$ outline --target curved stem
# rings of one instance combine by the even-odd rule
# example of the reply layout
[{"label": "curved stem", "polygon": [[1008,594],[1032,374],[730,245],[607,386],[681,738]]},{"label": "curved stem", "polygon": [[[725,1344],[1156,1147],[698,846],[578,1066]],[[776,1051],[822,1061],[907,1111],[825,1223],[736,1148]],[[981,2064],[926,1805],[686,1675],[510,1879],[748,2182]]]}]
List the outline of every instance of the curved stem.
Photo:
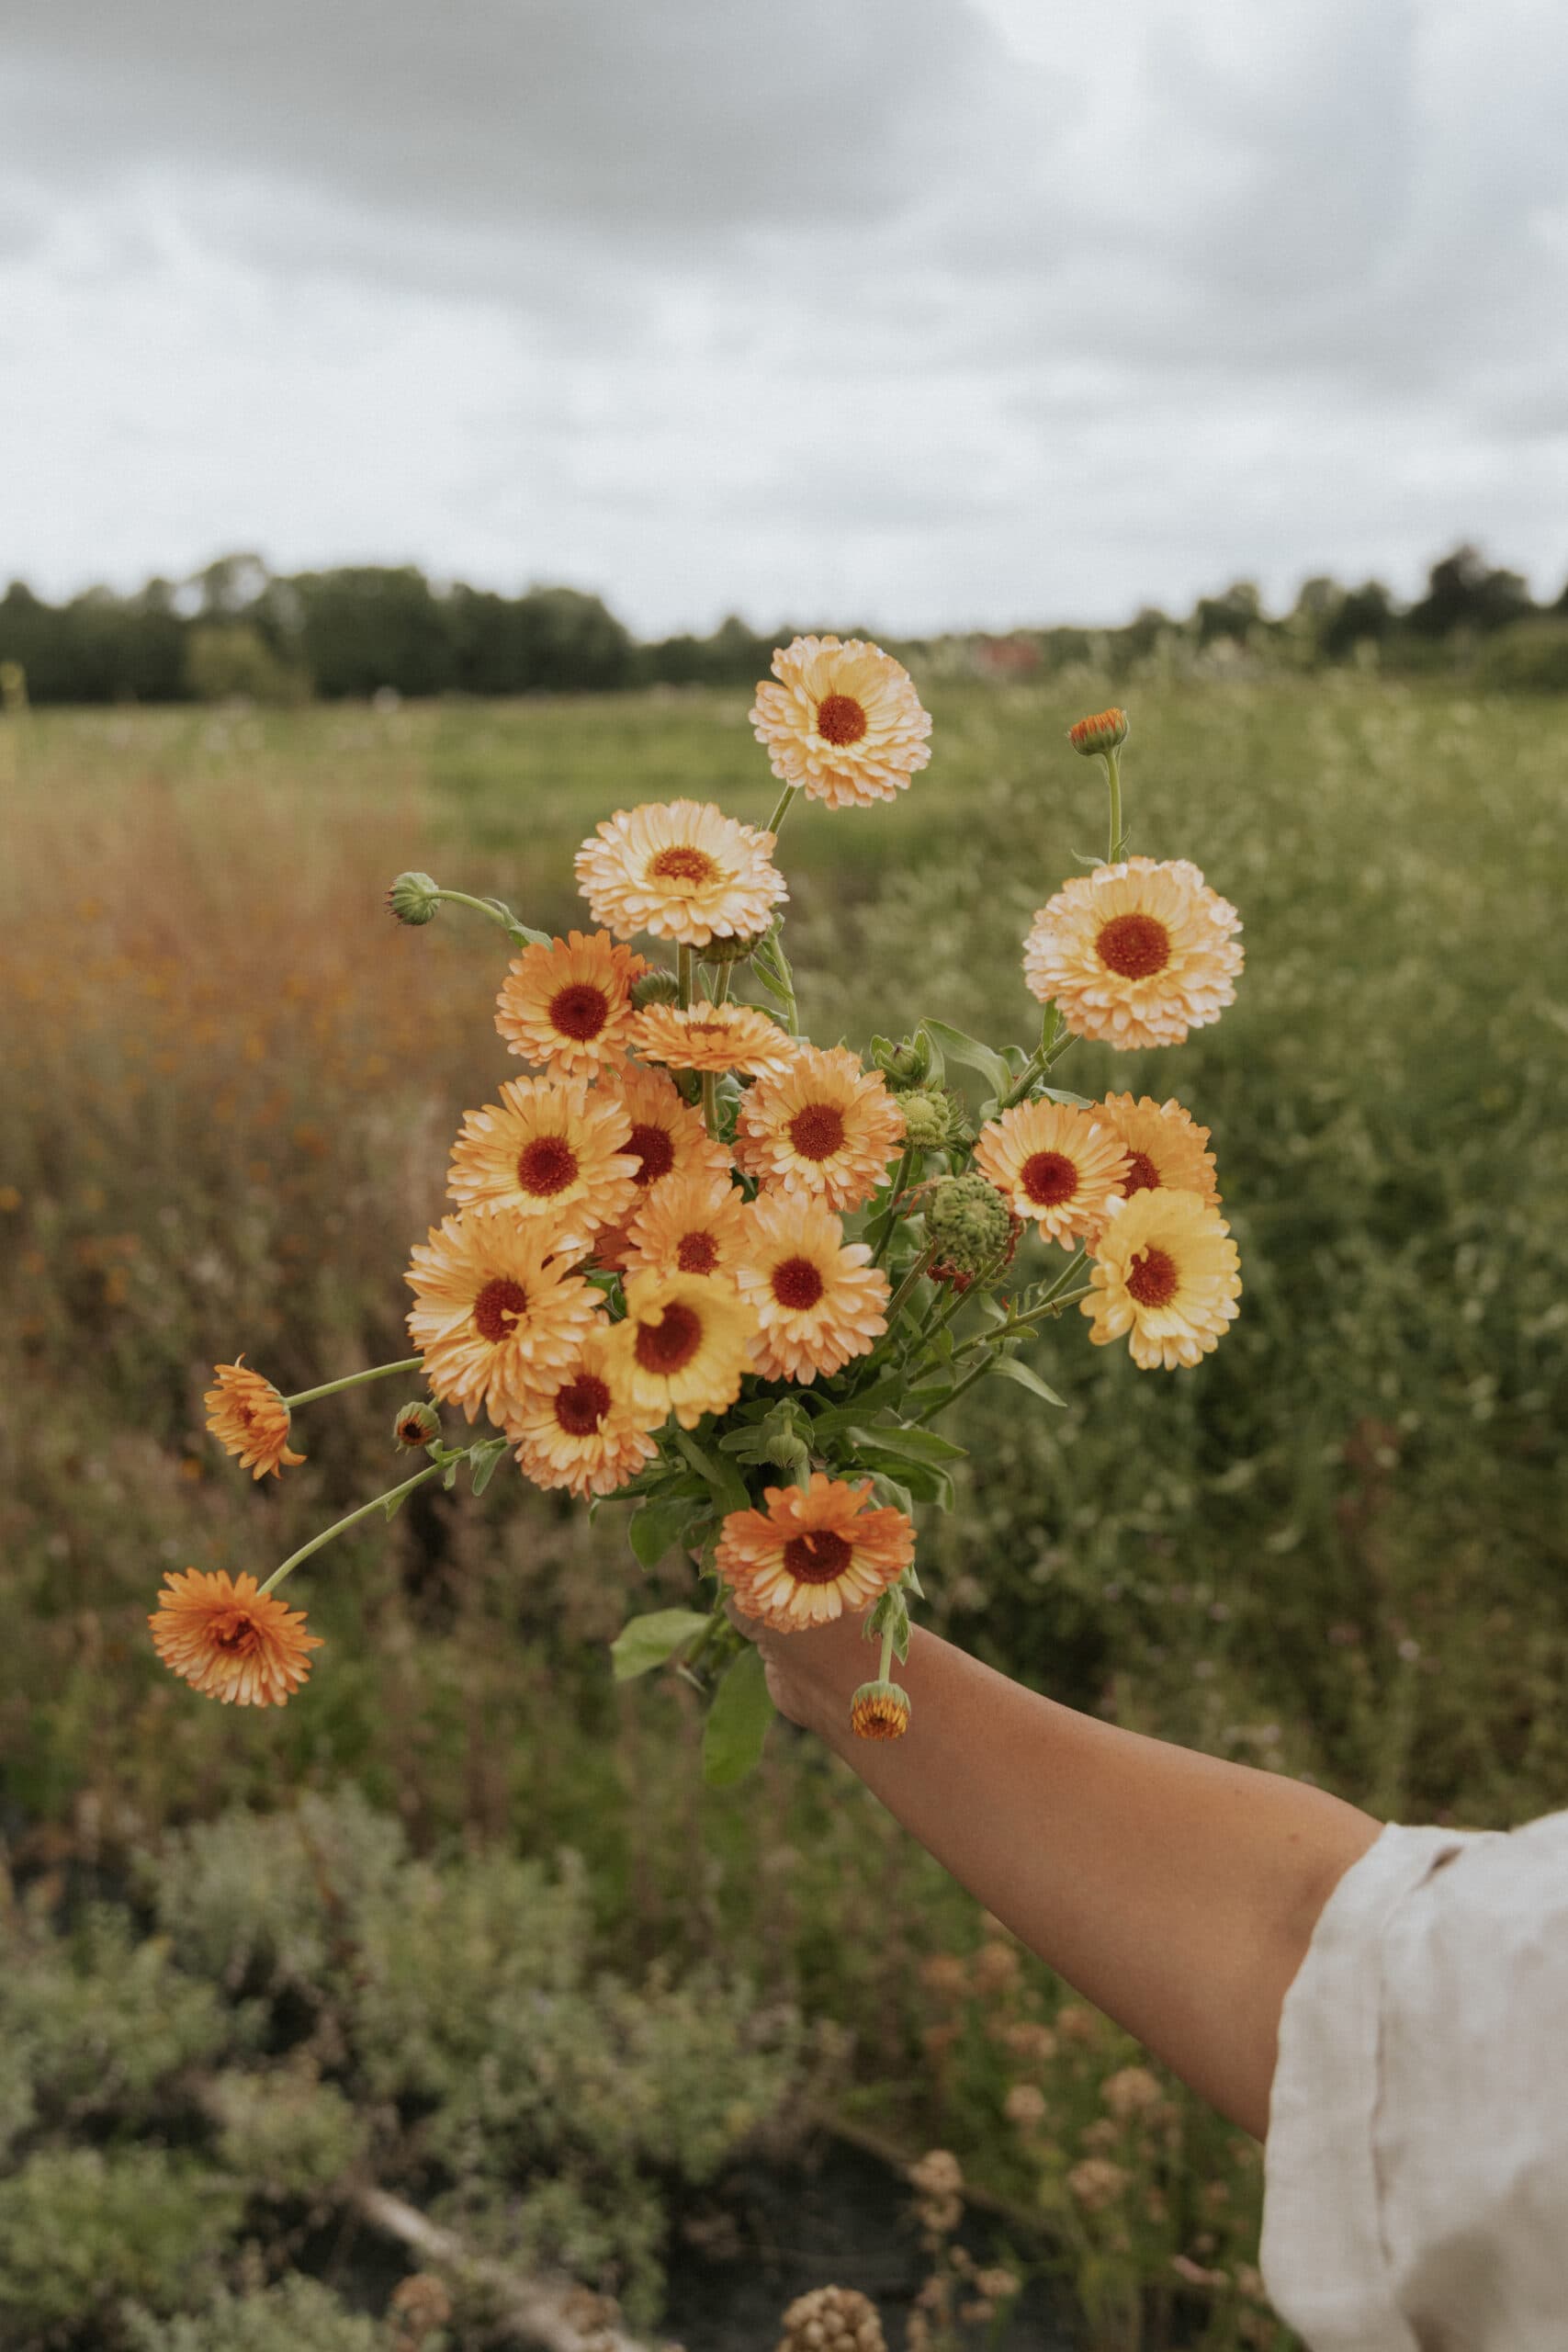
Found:
[{"label": "curved stem", "polygon": [[284,1398],[282,1403],[290,1410],[323,1397],[400,1373],[423,1370],[423,1358],[417,1355],[412,1358],[374,1367],[317,1386]]},{"label": "curved stem", "polygon": [[431,1464],[398,1487],[370,1500],[316,1535],[284,1562],[259,1589],[259,1597],[271,1593],[299,1565],[338,1535],[374,1511],[394,1502],[443,1472],[444,1464]]},{"label": "curved stem", "polygon": [[793,785],[785,785],[765,829],[776,841],[784,822],[797,795],[798,787]]},{"label": "curved stem", "polygon": [[890,1300],[886,1315],[887,1329],[891,1331],[904,1304],[938,1254],[939,1244],[933,1241],[929,1244],[908,1272]]},{"label": "curved stem", "polygon": [[496,904],[483,900],[464,891],[439,887],[435,895],[440,901],[461,904],[479,912],[510,933],[510,927],[506,915]]},{"label": "curved stem", "polygon": [[889,1623],[884,1629],[877,1679],[886,1682],[889,1678],[894,1643],[894,1628]]}]

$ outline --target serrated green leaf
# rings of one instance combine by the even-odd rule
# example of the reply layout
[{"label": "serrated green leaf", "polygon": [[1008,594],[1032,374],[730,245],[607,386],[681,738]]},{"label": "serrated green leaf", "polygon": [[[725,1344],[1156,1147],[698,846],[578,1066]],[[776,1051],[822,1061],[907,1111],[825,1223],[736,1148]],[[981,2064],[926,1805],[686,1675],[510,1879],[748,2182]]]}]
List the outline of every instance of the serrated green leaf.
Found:
[{"label": "serrated green leaf", "polygon": [[700,1613],[676,1608],[644,1614],[629,1621],[610,1646],[615,1680],[627,1681],[645,1674],[683,1648],[705,1628],[709,1620]]},{"label": "serrated green leaf", "polygon": [[928,1019],[921,1023],[921,1028],[946,1057],[976,1071],[985,1079],[996,1095],[999,1096],[1010,1090],[1011,1074],[1001,1054],[949,1024]]},{"label": "serrated green leaf", "polygon": [[989,1368],[992,1372],[1010,1380],[1042,1400],[1056,1408],[1066,1408],[1066,1401],[1058,1395],[1025,1363],[1012,1356],[998,1354]]},{"label": "serrated green leaf", "polygon": [[768,1728],[775,1711],[766,1685],[764,1664],[758,1650],[748,1643],[719,1682],[705,1726],[703,1745],[704,1779],[709,1787],[728,1787],[748,1775],[760,1761]]}]

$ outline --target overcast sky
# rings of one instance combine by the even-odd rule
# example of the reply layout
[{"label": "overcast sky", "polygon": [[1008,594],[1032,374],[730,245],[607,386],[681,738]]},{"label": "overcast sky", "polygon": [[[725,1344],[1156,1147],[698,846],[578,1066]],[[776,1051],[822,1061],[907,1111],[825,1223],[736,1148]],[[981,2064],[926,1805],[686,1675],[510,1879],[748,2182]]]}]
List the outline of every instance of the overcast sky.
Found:
[{"label": "overcast sky", "polygon": [[220,551],[255,548],[279,571],[342,560],[401,560],[509,589],[543,578],[596,588],[641,632],[793,616],[900,630],[1123,616],[1251,575],[1276,604],[1318,570],[1415,587],[1430,558],[1469,536],[1554,596],[1568,573],[1568,6],[1563,0],[12,0],[0,15],[0,571],[50,593],[188,572]]}]

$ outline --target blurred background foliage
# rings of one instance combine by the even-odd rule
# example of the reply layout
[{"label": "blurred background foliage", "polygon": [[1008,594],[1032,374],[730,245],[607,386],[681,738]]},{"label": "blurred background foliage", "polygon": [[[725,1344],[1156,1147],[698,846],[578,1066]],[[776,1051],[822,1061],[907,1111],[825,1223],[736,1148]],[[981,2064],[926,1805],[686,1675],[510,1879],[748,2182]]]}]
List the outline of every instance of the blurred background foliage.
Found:
[{"label": "blurred background foliage", "polygon": [[[12,854],[0,883],[5,1080],[0,1101],[0,2345],[348,2351],[500,2340],[479,2273],[439,2289],[363,2218],[366,2182],[396,2191],[490,2256],[559,2268],[700,2346],[754,2340],[682,2304],[695,2269],[774,2278],[802,2161],[828,2125],[897,2162],[952,2150],[975,2239],[1057,2312],[1009,2339],[1007,2301],[963,2292],[964,2238],[892,2207],[856,2238],[891,2331],[924,2273],[948,2278],[956,2341],[1283,2346],[1256,2278],[1258,2156],[984,1920],[831,1761],[781,1724],[754,1784],[705,1792],[689,1692],[674,1679],[615,1689],[604,1647],[627,1611],[682,1597],[679,1563],[645,1577],[619,1528],[499,1477],[481,1501],[429,1494],[310,1564],[299,1596],[329,1645],[286,1712],[222,1712],[161,1672],[143,1622],[167,1566],[267,1569],[326,1520],[393,1480],[391,1385],[309,1408],[296,1424],[306,1467],[257,1488],[202,1433],[210,1365],[242,1351],[288,1391],[404,1352],[402,1267],[441,1206],[449,1137],[512,1067],[490,1020],[505,950],[484,925],[397,929],[381,893],[409,865],[558,928],[576,921],[571,848],[610,809],[683,790],[760,823],[773,796],[744,714],[768,650],[702,692],[316,707],[226,674],[262,707],[12,712]],[[1073,1049],[1065,1083],[1180,1096],[1210,1127],[1247,1281],[1241,1322],[1195,1375],[1156,1376],[1054,1328],[1036,1359],[1068,1405],[1052,1415],[1000,1383],[966,1401],[959,1510],[920,1532],[930,1617],[976,1652],[1080,1708],[1324,1785],[1391,1817],[1504,1826],[1561,1805],[1568,1770],[1563,1387],[1568,1283],[1562,707],[1453,679],[1254,662],[1152,635],[1134,669],[919,677],[936,717],[933,765],[893,808],[794,814],[783,846],[804,1016],[818,1043],[902,1030],[925,1012],[996,1038],[1030,1034],[1019,946],[1030,915],[1101,831],[1099,773],[1066,752],[1065,726],[1120,689],[1134,711],[1127,782],[1135,849],[1192,858],[1244,913],[1248,963],[1235,1007],[1176,1055]],[[295,668],[253,609],[284,587],[333,611],[333,586],[241,578],[177,641]],[[551,639],[513,608],[470,616],[503,661]],[[412,574],[377,574],[414,645],[431,593]],[[335,687],[365,691],[343,615]]]}]

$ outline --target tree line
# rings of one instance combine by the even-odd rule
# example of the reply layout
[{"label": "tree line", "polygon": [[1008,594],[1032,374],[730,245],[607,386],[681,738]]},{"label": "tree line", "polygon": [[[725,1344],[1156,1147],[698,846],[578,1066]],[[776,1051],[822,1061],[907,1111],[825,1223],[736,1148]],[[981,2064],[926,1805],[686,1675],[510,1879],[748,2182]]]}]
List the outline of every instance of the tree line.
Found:
[{"label": "tree line", "polygon": [[[732,616],[712,633],[639,642],[598,596],[566,586],[535,586],[514,598],[459,582],[438,584],[414,565],[348,567],[277,576],[254,555],[230,555],[183,583],[156,578],[130,595],[96,588],[53,605],[16,581],[0,599],[0,662],[19,663],[35,703],[282,702],[367,696],[609,692],[660,684],[749,686],[765,673],[773,649],[797,632],[791,623],[763,636]],[[1048,670],[1082,658],[1122,674],[1174,645],[1203,654],[1233,649],[1307,667],[1361,661],[1406,670],[1473,666],[1496,683],[1568,687],[1568,585],[1553,605],[1536,605],[1522,575],[1492,565],[1467,545],[1431,565],[1425,595],[1404,606],[1376,579],[1349,588],[1324,577],[1305,582],[1290,614],[1270,616],[1248,582],[1201,599],[1184,619],[1147,607],[1122,629],[1053,628],[928,640],[921,651],[992,675]]]}]

